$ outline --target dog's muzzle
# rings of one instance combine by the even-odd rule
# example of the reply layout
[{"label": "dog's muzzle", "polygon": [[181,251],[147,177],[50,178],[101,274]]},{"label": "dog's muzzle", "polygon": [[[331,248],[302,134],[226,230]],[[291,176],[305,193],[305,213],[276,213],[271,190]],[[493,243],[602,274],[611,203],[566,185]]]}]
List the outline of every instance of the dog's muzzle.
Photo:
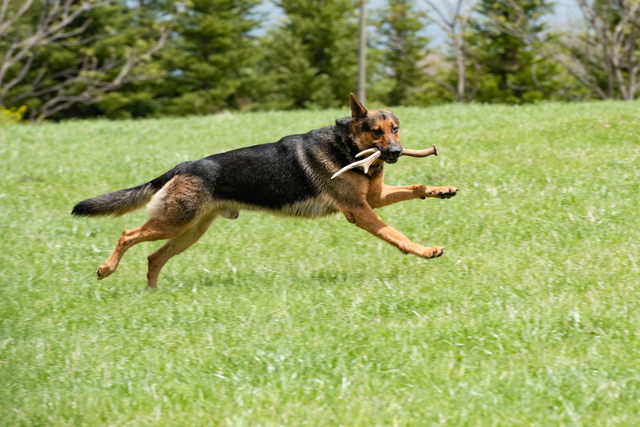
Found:
[{"label": "dog's muzzle", "polygon": [[[365,175],[367,173],[371,165],[379,158],[381,158],[385,161],[387,161],[379,147],[376,146],[358,153],[355,157],[357,158],[369,156],[362,160],[356,161],[344,167],[335,173],[331,178],[332,179],[351,169],[358,167],[363,167]],[[403,149],[400,145],[400,155],[404,155],[412,157],[426,157],[432,155],[438,155],[435,144],[431,148],[423,150],[419,150]],[[394,160],[387,163],[396,163],[398,156]]]},{"label": "dog's muzzle", "polygon": [[383,151],[383,159],[386,163],[393,164],[397,162],[399,157],[402,155],[403,149],[400,145],[395,145]]}]

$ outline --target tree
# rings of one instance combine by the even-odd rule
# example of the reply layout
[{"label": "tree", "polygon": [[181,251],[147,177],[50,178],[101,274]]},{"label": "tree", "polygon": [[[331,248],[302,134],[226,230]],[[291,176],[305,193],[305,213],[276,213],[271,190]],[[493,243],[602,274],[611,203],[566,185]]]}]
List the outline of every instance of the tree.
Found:
[{"label": "tree", "polygon": [[245,108],[251,101],[251,92],[250,83],[255,73],[255,64],[261,56],[256,38],[251,32],[260,24],[255,9],[260,0],[193,0],[186,12],[178,21],[180,36],[171,42],[163,57],[163,67],[170,73],[170,77],[158,89],[158,97],[166,100],[160,108],[163,113],[182,115],[187,114],[211,114],[227,108]]},{"label": "tree", "polygon": [[495,17],[495,21],[503,30],[523,40],[535,51],[559,63],[578,81],[591,91],[592,96],[604,99],[620,97],[626,100],[633,100],[638,89],[638,74],[640,70],[640,53],[638,47],[640,31],[640,2],[633,0],[576,0],[582,15],[584,27],[582,31],[568,34],[552,43],[544,39],[534,31],[531,22],[527,23],[526,15],[521,5],[514,0],[504,0],[516,18],[511,22]]},{"label": "tree", "polygon": [[155,23],[136,32],[136,38],[129,38],[127,32],[117,32],[106,17],[118,17],[123,26],[122,18],[127,16],[125,6],[114,2],[97,0],[27,0],[20,5],[11,0],[3,0],[0,15],[0,105],[26,104],[29,108],[30,120],[50,117],[79,103],[88,104],[99,102],[105,94],[120,88],[130,82],[152,78],[158,75],[144,69],[144,65],[152,55],[160,50],[168,38],[172,22]]},{"label": "tree", "polygon": [[429,52],[428,47],[430,40],[424,33],[428,24],[425,14],[416,9],[412,0],[388,0],[386,7],[377,13],[375,24],[379,32],[383,36],[382,43],[383,51],[381,57],[380,72],[393,82],[385,97],[382,101],[389,105],[401,105],[407,102],[412,92],[423,86],[425,77],[421,68],[425,66],[422,62]]},{"label": "tree", "polygon": [[327,108],[347,105],[347,94],[357,89],[358,29],[357,16],[358,0],[279,0],[275,2],[284,12],[286,19],[284,23],[269,33],[269,37],[263,41],[266,54],[262,63],[263,70],[271,77],[272,87],[263,94],[262,100],[269,108]]},{"label": "tree", "polygon": [[467,93],[466,82],[466,73],[468,53],[465,37],[471,13],[477,0],[443,0],[437,2],[433,0],[424,0],[429,9],[425,13],[431,22],[439,26],[446,34],[449,40],[449,45],[453,54],[455,62],[455,69],[457,74],[455,87],[444,82],[440,82],[439,84],[450,90],[455,96],[456,102],[464,102]]},{"label": "tree", "polygon": [[358,54],[359,58],[358,63],[358,89],[357,91],[359,100],[364,104],[366,104],[367,75],[366,71],[367,35],[366,26],[367,28],[366,0],[360,0],[359,17],[359,41]]},{"label": "tree", "polygon": [[[554,69],[553,63],[535,54],[524,41],[510,33],[502,31],[495,23],[497,18],[504,22],[514,22],[517,17],[510,6],[503,1],[493,0],[480,0],[475,11],[475,17],[471,20],[468,41],[471,56],[478,67],[470,72],[474,74],[474,80],[479,86],[476,97],[478,101],[517,103],[536,100],[552,96],[558,92],[558,83],[554,80],[560,73]],[[539,18],[552,11],[552,5],[546,0],[517,0],[517,4],[521,7],[525,26],[540,37],[547,31],[547,23]],[[540,83],[538,72],[544,71],[544,84]]]}]

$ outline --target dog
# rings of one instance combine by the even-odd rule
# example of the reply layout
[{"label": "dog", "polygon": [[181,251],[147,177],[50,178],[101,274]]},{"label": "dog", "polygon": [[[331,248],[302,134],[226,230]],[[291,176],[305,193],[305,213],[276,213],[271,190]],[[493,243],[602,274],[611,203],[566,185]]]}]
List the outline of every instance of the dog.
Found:
[{"label": "dog", "polygon": [[[390,186],[383,183],[384,163],[394,164],[403,151],[400,141],[400,120],[389,110],[367,110],[352,93],[350,99],[351,117],[337,119],[335,124],[300,135],[287,136],[274,143],[262,144],[213,155],[199,160],[181,163],[164,174],[144,184],[95,197],[78,203],[72,210],[73,215],[94,217],[123,215],[147,205],[150,218],[140,227],[124,231],[110,257],[97,271],[97,279],[104,279],[115,271],[124,253],[134,245],[145,241],[168,240],[161,248],[148,257],[147,288],[156,289],[159,273],[166,262],[198,241],[217,217],[232,219],[238,218],[240,210],[258,210],[281,216],[316,218],[341,212],[349,222],[396,247],[405,254],[409,253],[425,258],[439,257],[445,252],[442,246],[427,247],[416,244],[381,220],[373,209],[412,199],[438,198],[447,199],[456,196],[458,189],[452,186],[432,187],[424,185]],[[355,161],[359,152],[377,150],[380,154],[367,170],[351,169],[332,180],[334,174]]]}]

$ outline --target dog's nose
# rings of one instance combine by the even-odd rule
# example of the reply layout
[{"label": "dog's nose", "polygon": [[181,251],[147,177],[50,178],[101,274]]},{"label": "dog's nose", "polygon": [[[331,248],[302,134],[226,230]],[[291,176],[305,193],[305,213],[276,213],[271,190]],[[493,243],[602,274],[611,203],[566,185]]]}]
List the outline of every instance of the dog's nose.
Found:
[{"label": "dog's nose", "polygon": [[388,153],[390,157],[394,157],[396,158],[400,156],[403,150],[401,146],[397,145],[394,145],[388,149]]}]

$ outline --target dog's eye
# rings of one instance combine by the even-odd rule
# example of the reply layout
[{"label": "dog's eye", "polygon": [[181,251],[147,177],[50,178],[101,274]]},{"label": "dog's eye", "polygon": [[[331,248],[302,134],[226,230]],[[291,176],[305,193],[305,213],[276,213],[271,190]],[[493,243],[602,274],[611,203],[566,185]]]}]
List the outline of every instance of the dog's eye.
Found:
[{"label": "dog's eye", "polygon": [[383,134],[383,131],[381,129],[377,128],[378,129],[372,129],[372,131],[375,135],[380,136],[384,135]]},{"label": "dog's eye", "polygon": [[392,129],[393,134],[396,134],[398,132],[399,128],[396,126],[395,125]]}]

